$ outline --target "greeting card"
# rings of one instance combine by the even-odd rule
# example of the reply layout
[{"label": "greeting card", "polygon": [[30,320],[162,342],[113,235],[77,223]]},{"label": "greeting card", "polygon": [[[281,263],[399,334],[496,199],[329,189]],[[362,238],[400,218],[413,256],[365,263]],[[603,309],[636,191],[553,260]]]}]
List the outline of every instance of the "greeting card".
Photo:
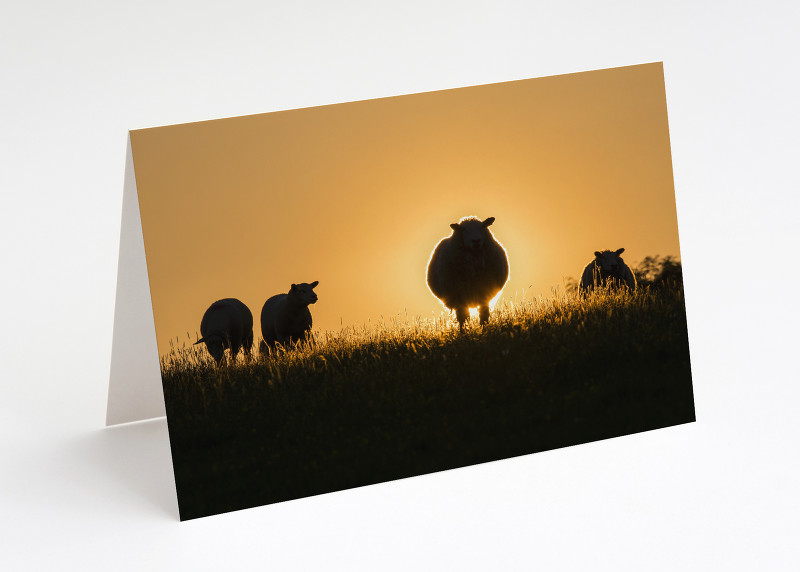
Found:
[{"label": "greeting card", "polygon": [[115,423],[167,414],[181,520],[410,477],[695,421],[663,68],[655,63],[132,131],[129,140],[108,420]]}]

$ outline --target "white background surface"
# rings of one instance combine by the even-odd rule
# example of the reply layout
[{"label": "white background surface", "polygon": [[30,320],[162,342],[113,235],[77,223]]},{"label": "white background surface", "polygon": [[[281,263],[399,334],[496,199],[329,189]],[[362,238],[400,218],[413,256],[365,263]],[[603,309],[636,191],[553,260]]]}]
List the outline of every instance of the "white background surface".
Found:
[{"label": "white background surface", "polygon": [[[0,227],[3,311],[0,329],[0,568],[6,570],[421,569],[671,570],[794,569],[798,555],[798,340],[797,265],[792,263],[798,242],[798,2],[500,2],[229,2],[223,7],[206,2],[6,2],[0,12]],[[126,138],[129,129],[664,60],[698,423],[403,481],[179,523],[164,420],[104,430]]]}]

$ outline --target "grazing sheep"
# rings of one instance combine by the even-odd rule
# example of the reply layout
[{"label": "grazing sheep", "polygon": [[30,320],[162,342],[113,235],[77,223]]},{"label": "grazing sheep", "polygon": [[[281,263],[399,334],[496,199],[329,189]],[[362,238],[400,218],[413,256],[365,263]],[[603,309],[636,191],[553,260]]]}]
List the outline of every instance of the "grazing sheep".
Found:
[{"label": "grazing sheep", "polygon": [[636,280],[633,273],[620,256],[625,248],[621,248],[614,252],[607,250],[594,252],[596,258],[585,267],[580,283],[580,291],[586,293],[598,285],[623,286],[632,290],[636,290]]},{"label": "grazing sheep", "polygon": [[214,302],[206,311],[201,321],[200,330],[202,337],[194,345],[204,342],[207,349],[219,366],[224,356],[224,349],[230,349],[231,361],[235,361],[236,355],[243,346],[245,353],[249,357],[253,342],[253,315],[246,305],[237,299],[227,298]]},{"label": "grazing sheep", "polygon": [[265,302],[261,314],[261,324],[263,341],[260,346],[261,352],[266,352],[267,346],[274,348],[277,342],[283,344],[290,342],[295,343],[306,337],[312,326],[312,318],[308,305],[316,303],[318,299],[317,295],[313,290],[319,282],[315,281],[311,283],[292,284],[288,293],[279,294],[271,297]]},{"label": "grazing sheep", "polygon": [[493,216],[482,221],[475,217],[464,217],[459,222],[450,225],[454,234],[441,240],[432,252],[427,269],[427,283],[431,292],[444,303],[447,308],[455,310],[460,329],[463,330],[465,322],[469,315],[469,308],[478,306],[481,325],[485,324],[489,317],[489,303],[505,285],[509,274],[509,266],[505,249],[494,237],[488,227],[496,220]]}]

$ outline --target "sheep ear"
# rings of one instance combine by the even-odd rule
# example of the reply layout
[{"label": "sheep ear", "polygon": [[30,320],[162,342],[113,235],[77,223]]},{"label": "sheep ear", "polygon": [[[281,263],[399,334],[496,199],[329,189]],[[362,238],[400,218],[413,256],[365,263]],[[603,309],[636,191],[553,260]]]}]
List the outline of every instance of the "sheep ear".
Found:
[{"label": "sheep ear", "polygon": [[460,230],[460,226],[456,223],[452,223],[454,224],[450,224],[450,228],[455,231],[459,231]]},{"label": "sheep ear", "polygon": [[319,281],[314,281],[314,282],[310,284],[310,285],[312,289],[316,287],[319,283]]},{"label": "sheep ear", "polygon": [[194,343],[193,345],[197,345],[206,341],[204,340],[206,339],[202,338],[201,339]]},{"label": "sheep ear", "polygon": [[293,283],[291,286],[290,290],[291,292],[295,292],[297,289],[297,285]]},{"label": "sheep ear", "polygon": [[594,252],[595,257],[599,258],[600,256],[601,258],[601,252],[597,251]]},{"label": "sheep ear", "polygon": [[490,217],[485,220],[484,220],[482,224],[484,228],[492,225],[495,220],[495,217]]},{"label": "sheep ear", "polygon": [[619,255],[623,253],[625,249],[623,248],[621,248],[619,249],[615,252],[618,256]]}]

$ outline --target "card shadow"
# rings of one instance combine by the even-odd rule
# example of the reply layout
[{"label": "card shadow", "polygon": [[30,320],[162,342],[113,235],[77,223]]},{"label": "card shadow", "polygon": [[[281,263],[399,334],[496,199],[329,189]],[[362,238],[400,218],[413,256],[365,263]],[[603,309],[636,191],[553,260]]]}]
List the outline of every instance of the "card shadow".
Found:
[{"label": "card shadow", "polygon": [[178,522],[179,516],[166,417],[104,428],[85,435],[72,444],[89,465],[115,484],[142,498],[159,511]]}]

